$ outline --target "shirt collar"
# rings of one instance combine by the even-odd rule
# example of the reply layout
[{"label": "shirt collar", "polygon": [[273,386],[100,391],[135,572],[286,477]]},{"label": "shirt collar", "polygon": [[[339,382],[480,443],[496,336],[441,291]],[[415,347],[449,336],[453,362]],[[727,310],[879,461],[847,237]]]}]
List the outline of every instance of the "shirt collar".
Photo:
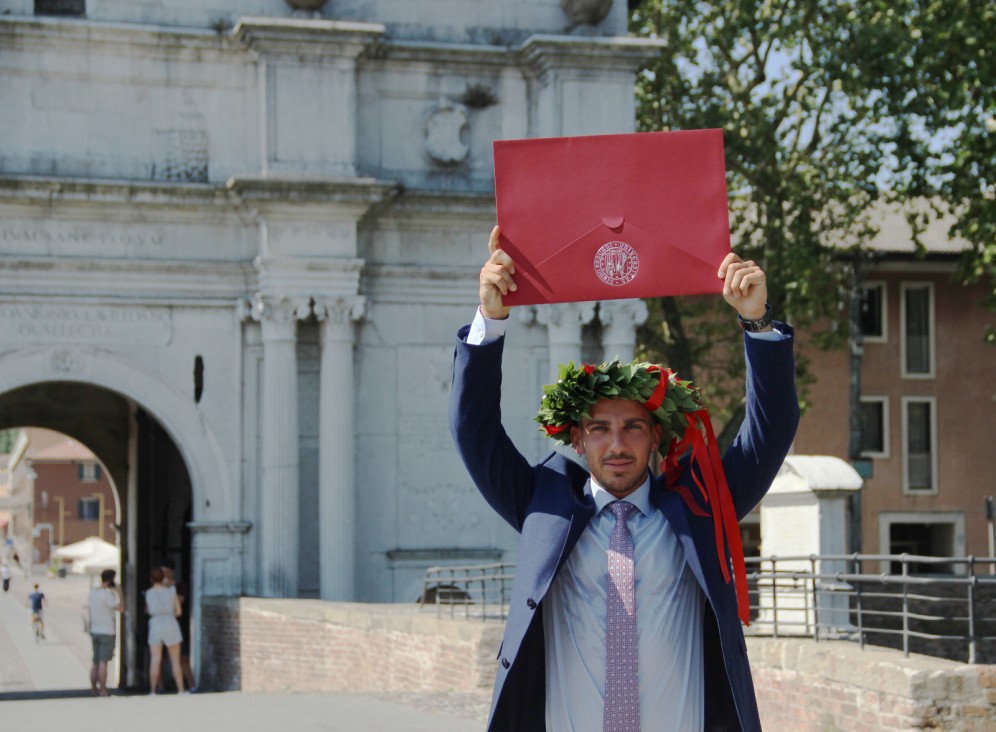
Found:
[{"label": "shirt collar", "polygon": [[[645,481],[638,488],[623,499],[631,503],[645,516],[649,516],[651,512],[650,501],[650,475],[648,471]],[[596,514],[604,509],[609,503],[618,500],[597,482],[592,475],[585,485],[585,493],[593,497],[596,507]]]}]

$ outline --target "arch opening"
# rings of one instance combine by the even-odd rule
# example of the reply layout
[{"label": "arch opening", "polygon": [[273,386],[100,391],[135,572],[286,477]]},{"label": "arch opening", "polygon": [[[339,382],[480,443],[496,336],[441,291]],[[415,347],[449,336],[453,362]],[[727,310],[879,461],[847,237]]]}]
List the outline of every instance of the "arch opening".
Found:
[{"label": "arch opening", "polygon": [[[25,427],[51,430],[89,448],[108,477],[114,506],[100,506],[96,511],[106,517],[109,510],[115,515],[113,521],[96,523],[97,535],[104,529],[106,540],[119,546],[121,562],[119,576],[124,591],[126,612],[121,624],[120,651],[115,658],[118,686],[143,691],[148,685],[147,621],[141,594],[149,585],[150,570],[172,559],[177,581],[184,589],[192,587],[192,539],[188,525],[194,518],[194,488],[189,468],[177,444],[157,417],[133,400],[107,388],[84,382],[44,381],[15,388],[0,394],[0,430]],[[190,592],[186,589],[183,618],[185,641],[190,642]],[[20,522],[40,514],[41,492],[32,490],[31,506]],[[64,509],[90,510],[88,503]],[[172,676],[166,668],[162,679],[171,681]],[[48,503],[56,503],[52,494],[46,496]],[[19,532],[28,527],[14,526]]]}]

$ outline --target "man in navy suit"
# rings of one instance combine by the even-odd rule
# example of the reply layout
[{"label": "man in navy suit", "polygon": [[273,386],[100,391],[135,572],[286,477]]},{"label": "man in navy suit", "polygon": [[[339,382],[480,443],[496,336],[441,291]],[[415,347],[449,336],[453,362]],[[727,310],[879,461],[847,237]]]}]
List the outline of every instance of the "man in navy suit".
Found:
[{"label": "man in navy suit", "polygon": [[[683,435],[673,434],[654,399],[606,398],[575,406],[580,418],[569,424],[550,424],[549,411],[539,419],[548,432],[584,456],[588,469],[553,452],[534,467],[515,449],[501,425],[500,394],[504,323],[510,311],[501,298],[515,287],[515,263],[499,246],[496,226],[489,242],[490,257],[480,272],[480,307],[473,323],[458,334],[450,409],[451,430],[461,456],[482,496],[521,536],[516,574],[493,694],[488,730],[574,732],[605,730],[761,730],[741,624],[746,618],[746,592],[737,522],[762,499],[790,447],[798,421],[790,326],[771,320],[763,270],[731,253],[718,268],[726,300],[737,312],[746,336],[746,416],[738,435],[720,462],[705,411],[688,415],[691,428]],[[618,560],[617,521],[627,526],[630,575],[635,577],[635,664],[632,708],[628,722],[609,721],[608,681],[619,683],[606,640],[607,617],[615,617],[608,598],[609,562]],[[665,391],[669,373],[650,364],[613,364],[583,368],[617,378],[621,369],[637,369],[641,378],[655,377]],[[665,444],[666,476],[653,476],[649,469],[651,455]],[[618,519],[619,503],[632,503]],[[679,449],[666,452],[671,436]]]}]

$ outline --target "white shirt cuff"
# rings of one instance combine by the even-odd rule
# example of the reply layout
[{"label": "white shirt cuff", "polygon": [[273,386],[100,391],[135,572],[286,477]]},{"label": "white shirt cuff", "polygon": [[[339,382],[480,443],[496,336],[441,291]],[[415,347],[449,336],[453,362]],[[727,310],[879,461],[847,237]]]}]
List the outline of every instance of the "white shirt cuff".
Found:
[{"label": "white shirt cuff", "polygon": [[478,307],[476,314],[466,338],[465,342],[469,345],[485,345],[495,341],[504,336],[507,329],[508,319],[497,320],[485,318]]},{"label": "white shirt cuff", "polygon": [[772,341],[781,340],[786,337],[783,333],[776,328],[772,329],[774,330],[761,332],[746,331],[748,337]]}]

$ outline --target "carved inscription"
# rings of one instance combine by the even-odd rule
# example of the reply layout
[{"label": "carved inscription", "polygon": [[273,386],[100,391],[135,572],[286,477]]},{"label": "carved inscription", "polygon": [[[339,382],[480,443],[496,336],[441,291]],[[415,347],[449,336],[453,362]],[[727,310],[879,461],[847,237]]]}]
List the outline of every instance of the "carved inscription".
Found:
[{"label": "carved inscription", "polygon": [[7,343],[26,342],[59,342],[167,344],[171,338],[172,326],[170,311],[164,308],[110,307],[79,305],[0,303],[0,338]]},{"label": "carved inscription", "polygon": [[162,247],[164,243],[164,235],[160,232],[112,231],[91,229],[82,227],[56,228],[47,223],[44,229],[0,224],[0,247],[6,250],[10,247],[41,247],[52,248],[60,251],[79,246],[92,246],[117,249],[124,248],[129,249],[149,247]]}]

